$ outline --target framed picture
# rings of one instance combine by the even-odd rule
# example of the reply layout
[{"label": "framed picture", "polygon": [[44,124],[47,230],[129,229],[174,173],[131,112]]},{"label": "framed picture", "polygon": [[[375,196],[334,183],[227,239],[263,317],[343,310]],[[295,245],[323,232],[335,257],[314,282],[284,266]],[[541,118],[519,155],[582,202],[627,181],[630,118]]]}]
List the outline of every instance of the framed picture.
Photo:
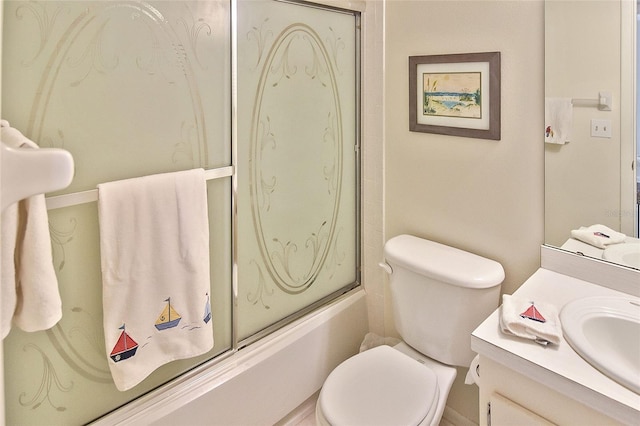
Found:
[{"label": "framed picture", "polygon": [[410,131],[495,140],[500,140],[500,52],[420,56],[409,56],[409,127]]}]

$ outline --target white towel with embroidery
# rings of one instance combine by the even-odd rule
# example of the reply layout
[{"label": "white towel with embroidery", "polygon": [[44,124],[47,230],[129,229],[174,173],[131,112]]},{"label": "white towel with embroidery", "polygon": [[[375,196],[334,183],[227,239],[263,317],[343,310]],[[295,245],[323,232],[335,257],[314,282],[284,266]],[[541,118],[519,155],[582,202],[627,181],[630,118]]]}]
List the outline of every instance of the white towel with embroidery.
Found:
[{"label": "white towel with embroidery", "polygon": [[596,224],[588,227],[581,227],[577,230],[572,230],[571,233],[572,238],[574,238],[598,248],[603,249],[612,244],[624,243],[626,235],[600,224]]},{"label": "white towel with embroidery", "polygon": [[519,337],[535,341],[545,345],[549,343],[558,344],[562,336],[562,332],[557,309],[553,305],[543,302],[507,295],[503,295],[502,302],[500,309],[500,325],[502,332]]},{"label": "white towel with embroidery", "polygon": [[[44,195],[38,194],[8,206],[2,214],[2,224],[0,240],[2,245],[0,296],[1,309],[0,332],[2,340],[7,336],[13,324],[28,332],[44,330],[52,327],[62,318],[62,305],[53,262],[47,210]],[[1,130],[0,139],[8,146],[15,148],[39,148],[36,144],[25,137],[17,130],[10,127],[8,122],[3,119],[0,123]]]},{"label": "white towel with embroidery", "polygon": [[565,144],[571,141],[571,137],[573,125],[573,106],[570,98],[545,98],[545,143],[556,144]]},{"label": "white towel with embroidery", "polygon": [[101,259],[103,282],[103,315],[106,349],[110,368],[116,387],[122,391],[132,388],[159,367],[171,361],[201,355],[213,348],[213,334],[209,300],[210,279],[209,262],[209,235],[205,177],[202,168],[186,171],[148,176],[98,185]]}]

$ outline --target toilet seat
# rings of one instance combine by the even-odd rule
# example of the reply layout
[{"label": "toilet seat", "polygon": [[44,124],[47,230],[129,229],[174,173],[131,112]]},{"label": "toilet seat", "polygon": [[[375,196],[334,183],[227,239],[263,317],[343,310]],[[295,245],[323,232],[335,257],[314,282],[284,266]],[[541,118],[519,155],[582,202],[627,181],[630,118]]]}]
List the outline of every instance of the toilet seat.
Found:
[{"label": "toilet seat", "polygon": [[437,378],[434,372],[414,359],[388,346],[378,346],[348,359],[338,366],[329,376],[325,382],[318,400],[318,408],[326,421],[332,425],[410,425],[429,424],[435,413],[439,394]]}]

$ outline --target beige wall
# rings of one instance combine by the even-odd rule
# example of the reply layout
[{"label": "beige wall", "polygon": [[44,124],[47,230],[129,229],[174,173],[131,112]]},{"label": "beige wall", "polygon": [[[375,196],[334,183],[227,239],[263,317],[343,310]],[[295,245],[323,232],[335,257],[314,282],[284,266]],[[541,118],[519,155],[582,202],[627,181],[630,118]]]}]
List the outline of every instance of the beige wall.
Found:
[{"label": "beige wall", "polygon": [[[544,70],[544,5],[542,1],[416,1],[388,0],[385,13],[385,203],[385,239],[405,232],[453,246],[499,261],[507,272],[502,291],[510,294],[539,267],[539,253],[544,234],[543,116]],[[408,128],[408,55],[501,51],[502,95],[502,136],[500,141],[495,141],[410,132]],[[478,421],[477,388],[463,385],[465,370],[461,368],[447,405],[466,417]],[[389,298],[385,297],[385,327],[387,335],[395,335],[390,310]]]}]

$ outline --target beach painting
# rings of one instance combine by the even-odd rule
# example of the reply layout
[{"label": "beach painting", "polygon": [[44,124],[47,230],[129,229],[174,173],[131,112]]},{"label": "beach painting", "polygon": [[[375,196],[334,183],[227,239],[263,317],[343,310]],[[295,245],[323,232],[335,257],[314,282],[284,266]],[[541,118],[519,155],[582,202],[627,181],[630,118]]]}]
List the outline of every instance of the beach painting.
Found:
[{"label": "beach painting", "polygon": [[500,52],[480,52],[414,56],[409,56],[409,100],[409,131],[472,138],[500,140],[501,120],[501,77]]},{"label": "beach painting", "polygon": [[423,103],[422,110],[424,116],[456,117],[472,119],[482,119],[482,72],[440,72],[436,73],[422,73],[423,91]]}]

